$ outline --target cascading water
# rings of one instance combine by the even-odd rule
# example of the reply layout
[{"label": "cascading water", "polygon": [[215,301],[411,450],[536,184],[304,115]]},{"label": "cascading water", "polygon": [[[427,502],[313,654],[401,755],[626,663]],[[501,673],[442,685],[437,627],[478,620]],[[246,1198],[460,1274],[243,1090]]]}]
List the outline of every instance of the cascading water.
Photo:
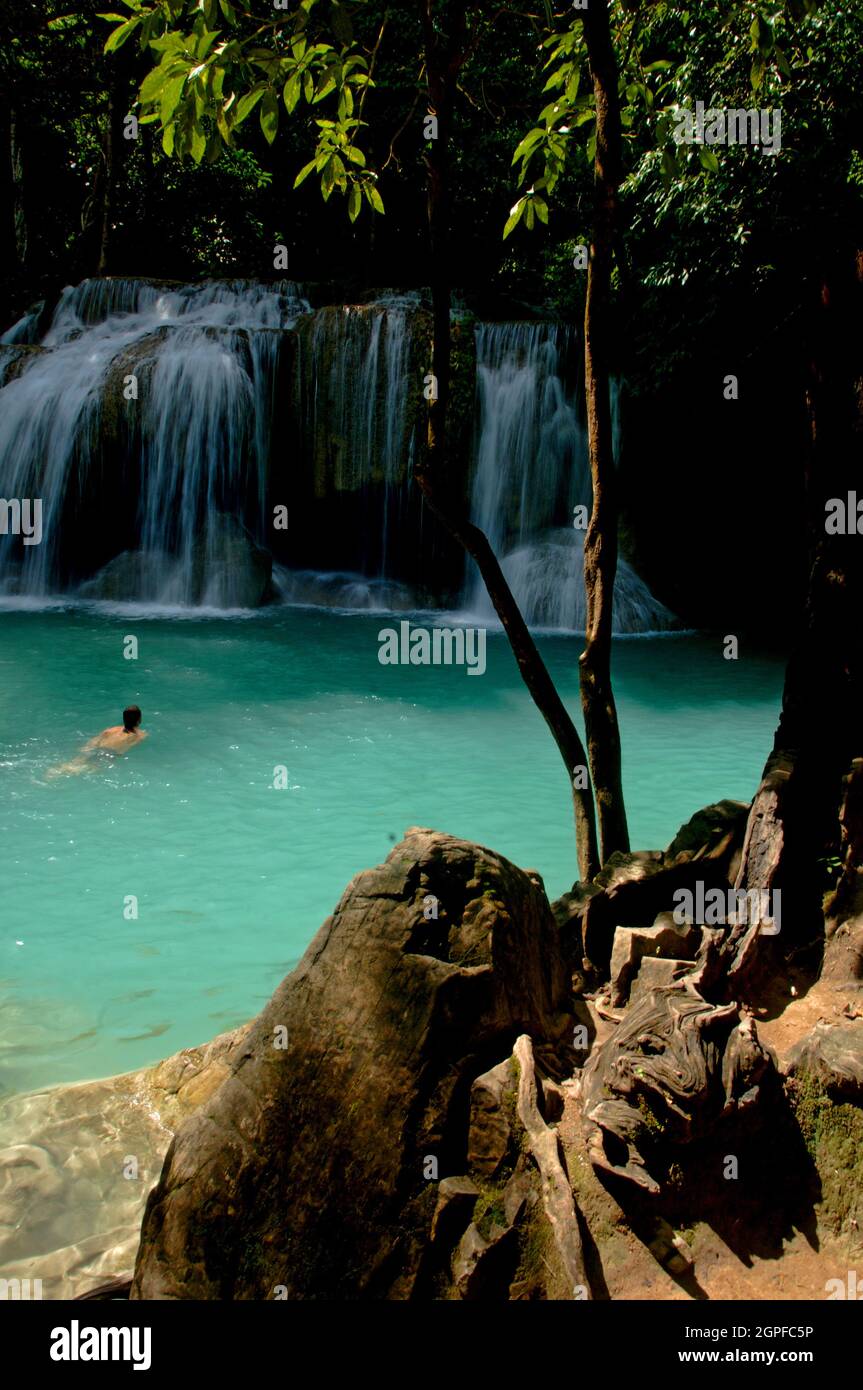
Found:
[{"label": "cascading water", "polygon": [[[586,431],[579,417],[577,380],[568,381],[577,345],[575,330],[544,322],[481,324],[476,328],[477,380],[476,462],[472,493],[472,512],[475,522],[488,536],[526,620],[532,625],[567,630],[584,630],[586,608],[583,578],[583,531],[573,529],[574,508],[591,503]],[[667,629],[673,619],[630,566],[620,559],[615,587],[614,626],[619,633]],[[474,574],[465,597],[467,607],[489,619],[494,611],[480,578]],[[616,392],[612,400],[616,434]]]},{"label": "cascading water", "polygon": [[394,575],[399,560],[390,552],[406,519],[406,507],[414,458],[415,431],[410,400],[418,394],[417,378],[413,370],[414,316],[420,304],[420,295],[383,294],[367,305],[328,306],[318,311],[301,339],[296,361],[295,399],[300,420],[305,471],[313,478],[316,496],[341,494],[352,497],[351,525],[361,531],[364,541],[357,555],[365,574],[381,580]]},{"label": "cascading water", "polygon": [[[61,578],[60,540],[64,532],[79,524],[104,532],[118,524],[118,515],[86,516],[99,506],[98,489],[88,485],[109,461],[120,474],[134,498],[136,549],[124,559],[106,536],[106,551],[119,561],[98,594],[142,599],[228,606],[237,599],[231,544],[243,530],[226,519],[240,501],[240,516],[254,529],[260,528],[266,478],[275,360],[282,334],[310,309],[290,282],[270,286],[216,282],[172,289],[132,280],[99,280],[65,290],[41,345],[14,362],[0,397],[0,464],[4,498],[41,498],[43,543],[15,550],[15,537],[0,537],[0,585],[28,594],[46,594]],[[120,457],[103,457],[117,447]]]},{"label": "cascading water", "polygon": [[[422,501],[411,481],[428,344],[420,294],[385,293],[369,304],[312,308],[294,283],[212,282],[189,287],[118,278],[88,281],[65,290],[40,341],[41,305],[6,333],[0,352],[0,498],[42,500],[42,541],[32,546],[0,531],[0,593],[41,596],[64,591],[86,597],[223,608],[256,606],[269,598],[350,607],[410,608],[417,581],[429,597],[446,588],[437,569],[434,534],[424,529]],[[582,535],[571,527],[573,507],[590,499],[585,432],[578,409],[578,341],[574,330],[543,322],[478,324],[473,515],[492,541],[529,623],[563,629],[583,628]],[[642,631],[668,626],[670,618],[627,564],[620,562],[615,600],[617,630]],[[291,532],[281,541],[267,527],[273,505],[291,495]],[[470,579],[463,605],[491,619],[491,606],[479,581]]]},{"label": "cascading water", "polygon": [[497,553],[525,541],[551,522],[572,514],[572,506],[588,497],[590,488],[584,432],[577,416],[575,388],[566,389],[563,379],[564,362],[573,355],[574,331],[543,322],[480,324],[476,331],[477,371],[477,443],[472,505],[475,521],[485,532]]}]

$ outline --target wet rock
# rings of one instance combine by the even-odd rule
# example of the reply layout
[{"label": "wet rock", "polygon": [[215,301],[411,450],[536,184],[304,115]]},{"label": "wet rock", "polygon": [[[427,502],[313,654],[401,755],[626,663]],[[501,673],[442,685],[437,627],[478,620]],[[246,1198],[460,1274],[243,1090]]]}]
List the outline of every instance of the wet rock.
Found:
[{"label": "wet rock", "polygon": [[137,551],[125,551],[115,557],[96,574],[79,586],[78,595],[83,598],[116,602],[147,601],[155,598],[175,564],[171,557]]},{"label": "wet rock", "polygon": [[196,542],[192,552],[191,573],[192,603],[221,608],[256,608],[267,602],[271,595],[272,557],[250,537],[243,526],[236,518],[224,513],[217,513],[210,520],[205,534]]},{"label": "wet rock", "polygon": [[[78,1297],[111,1278],[131,1278],[148,1185],[157,1177],[174,1129],[216,1090],[230,1069],[230,1058],[242,1045],[242,1028],[198,1048],[188,1049],[152,1068],[93,1082],[54,1087],[36,1094],[10,1096],[0,1104],[0,1278],[41,1279],[44,1299],[61,1300]],[[138,1177],[129,1177],[129,1155],[138,1163]]]}]

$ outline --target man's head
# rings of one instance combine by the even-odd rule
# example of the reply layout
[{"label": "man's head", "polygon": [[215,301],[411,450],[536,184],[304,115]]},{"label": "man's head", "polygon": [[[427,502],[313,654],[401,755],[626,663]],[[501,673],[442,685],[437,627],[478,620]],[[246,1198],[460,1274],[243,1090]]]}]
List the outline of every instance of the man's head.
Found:
[{"label": "man's head", "polygon": [[142,717],[140,708],[136,705],[132,705],[123,710],[123,725],[125,731],[131,733],[137,728],[141,721]]}]

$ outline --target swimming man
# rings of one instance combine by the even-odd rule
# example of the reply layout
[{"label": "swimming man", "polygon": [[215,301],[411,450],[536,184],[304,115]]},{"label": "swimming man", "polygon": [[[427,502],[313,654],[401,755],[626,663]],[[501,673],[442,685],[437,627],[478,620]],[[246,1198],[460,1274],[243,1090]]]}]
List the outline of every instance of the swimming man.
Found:
[{"label": "swimming man", "polygon": [[101,752],[108,755],[118,755],[126,752],[133,746],[147,737],[147,732],[140,728],[142,716],[141,711],[136,704],[123,710],[123,725],[110,726],[85,744],[79,756],[68,763],[49,769],[47,775],[53,777],[65,774],[71,775],[96,770],[100,763],[93,755]]}]

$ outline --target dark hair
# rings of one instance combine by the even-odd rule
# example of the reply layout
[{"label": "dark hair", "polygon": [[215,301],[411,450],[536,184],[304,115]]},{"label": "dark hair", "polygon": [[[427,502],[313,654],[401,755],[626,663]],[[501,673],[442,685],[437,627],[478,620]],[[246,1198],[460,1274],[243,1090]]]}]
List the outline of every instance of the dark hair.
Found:
[{"label": "dark hair", "polygon": [[132,705],[123,710],[123,723],[125,731],[132,732],[140,724],[142,716],[140,708],[136,705]]}]

